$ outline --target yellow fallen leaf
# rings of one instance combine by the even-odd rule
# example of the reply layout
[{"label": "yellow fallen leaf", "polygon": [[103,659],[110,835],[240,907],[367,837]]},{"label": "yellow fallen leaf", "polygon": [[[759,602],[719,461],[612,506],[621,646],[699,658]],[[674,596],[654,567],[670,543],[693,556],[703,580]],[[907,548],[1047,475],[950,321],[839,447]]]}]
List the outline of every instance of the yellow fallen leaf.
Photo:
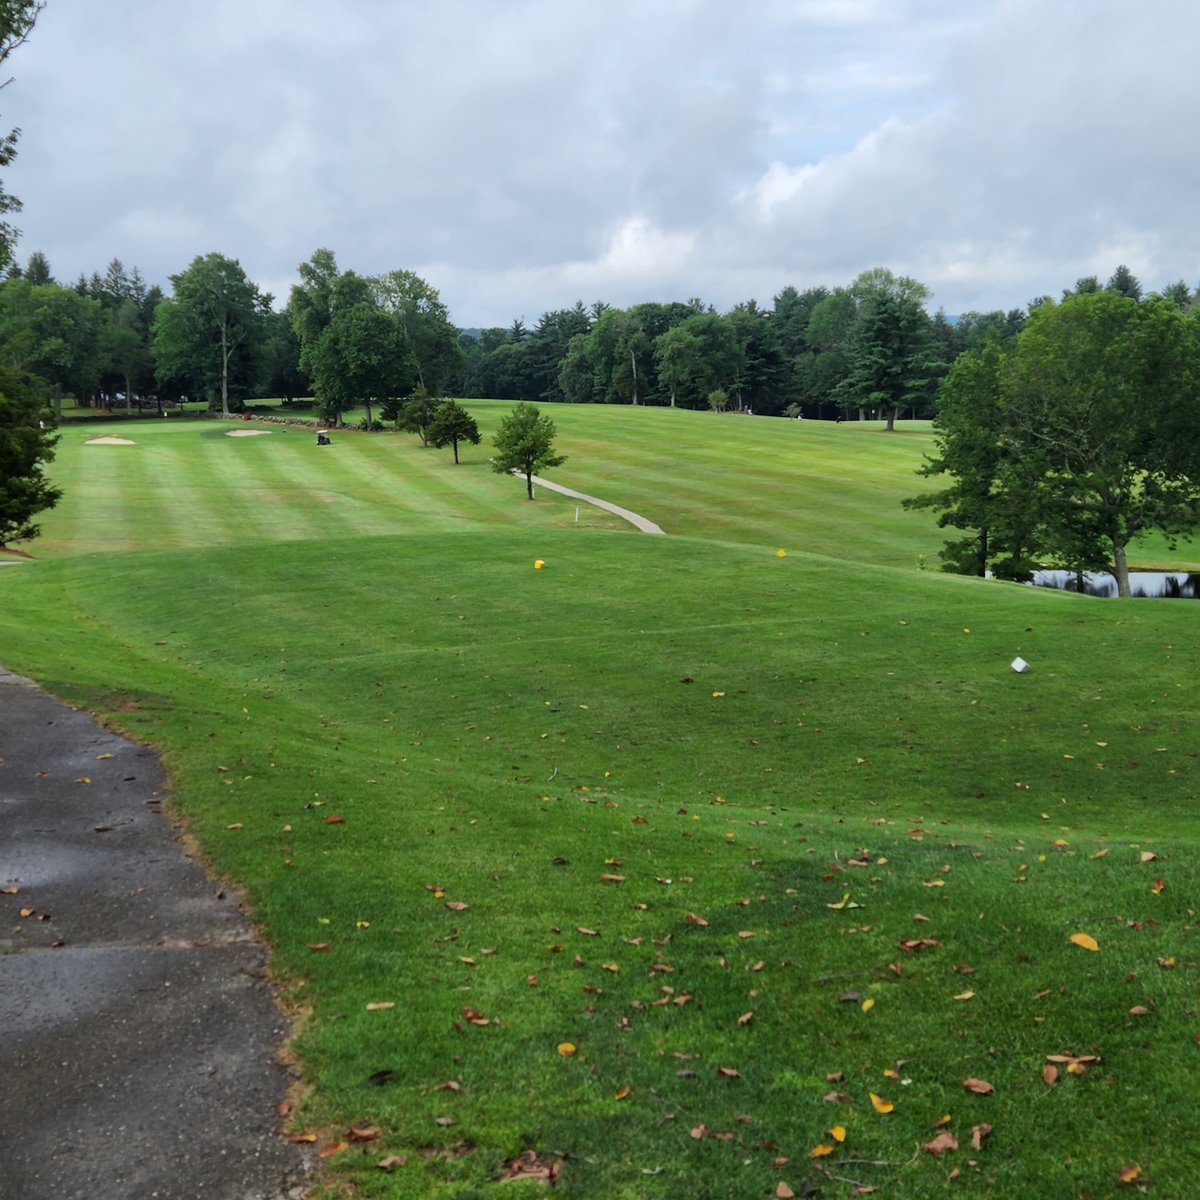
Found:
[{"label": "yellow fallen leaf", "polygon": [[563,1042],[557,1045],[557,1051],[561,1056],[568,1057],[574,1055],[577,1051],[577,1047],[572,1042]]},{"label": "yellow fallen leaf", "polygon": [[1099,950],[1098,942],[1091,936],[1085,933],[1079,932],[1071,934],[1068,940],[1070,943],[1090,951],[1095,952]]},{"label": "yellow fallen leaf", "polygon": [[1141,1175],[1140,1168],[1136,1165],[1127,1165],[1121,1167],[1118,1172],[1118,1182],[1123,1183],[1131,1183],[1136,1181]]},{"label": "yellow fallen leaf", "polygon": [[975,995],[974,991],[969,990],[958,994],[952,998],[956,1001],[970,1001]]},{"label": "yellow fallen leaf", "polygon": [[861,1011],[868,1012],[874,1007],[875,1003],[874,998],[866,998],[861,1005]]},{"label": "yellow fallen leaf", "polygon": [[871,1102],[876,1111],[884,1114],[894,1111],[894,1104],[888,1100],[872,1092],[868,1094]]},{"label": "yellow fallen leaf", "polygon": [[840,1125],[836,1125],[829,1130],[829,1132],[832,1138],[839,1143],[843,1143],[846,1138],[846,1129]]},{"label": "yellow fallen leaf", "polygon": [[371,1002],[366,1005],[366,1011],[381,1011],[391,1009],[395,1007],[395,1002]]},{"label": "yellow fallen leaf", "polygon": [[827,1144],[819,1144],[809,1151],[809,1158],[819,1158],[833,1153],[835,1148],[831,1145]]},{"label": "yellow fallen leaf", "polygon": [[628,1097],[632,1092],[632,1088],[628,1085],[624,1085],[617,1090],[614,1095],[614,1099],[618,1100],[622,1100]]}]

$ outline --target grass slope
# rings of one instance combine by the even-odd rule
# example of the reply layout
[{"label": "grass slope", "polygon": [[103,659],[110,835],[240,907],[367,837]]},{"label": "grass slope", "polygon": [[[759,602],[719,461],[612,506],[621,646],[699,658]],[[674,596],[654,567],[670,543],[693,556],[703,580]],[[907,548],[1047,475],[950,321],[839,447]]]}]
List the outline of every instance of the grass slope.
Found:
[{"label": "grass slope", "polygon": [[[326,1159],[328,1188],[364,1196],[484,1197],[519,1153],[562,1164],[558,1192],[579,1197],[765,1196],[820,1186],[822,1194],[1111,1196],[1126,1165],[1159,1196],[1191,1195],[1196,1127],[1189,1090],[1196,1061],[1196,916],[1189,907],[1197,829],[1196,706],[1188,604],[1101,601],[913,571],[929,522],[892,511],[922,441],[787,425],[778,447],[752,442],[784,424],[675,413],[555,410],[571,464],[557,475],[672,526],[671,487],[680,487],[693,537],[573,528],[574,502],[526,502],[479,459],[460,468],[403,440],[345,437],[321,452],[302,434],[227,440],[217,425],[147,423],[135,447],[63,447],[74,512],[55,513],[40,561],[1,572],[3,661],[165,749],[175,801],[217,869],[244,883],[290,998],[312,1012],[297,1045],[313,1088],[296,1120],[335,1147],[352,1124],[381,1132]],[[834,478],[862,517],[816,554],[793,549],[787,530],[824,537]],[[719,511],[703,517],[704,457],[723,458]],[[923,1151],[945,1113],[961,1150]],[[869,561],[887,543],[904,570]],[[373,1165],[388,1152],[407,1160],[387,1173]],[[1097,939],[1094,953],[1067,940],[1080,931]],[[1018,652],[1034,666],[1022,676],[1007,665]],[[967,1078],[987,1080],[990,1096],[964,1090]],[[670,428],[670,460],[650,467]]]}]

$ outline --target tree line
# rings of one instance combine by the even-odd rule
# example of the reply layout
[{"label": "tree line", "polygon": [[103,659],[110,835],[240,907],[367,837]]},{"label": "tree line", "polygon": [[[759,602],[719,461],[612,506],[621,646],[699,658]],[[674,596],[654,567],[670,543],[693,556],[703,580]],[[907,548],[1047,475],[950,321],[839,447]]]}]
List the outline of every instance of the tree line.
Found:
[{"label": "tree line", "polygon": [[[824,418],[851,417],[928,417],[936,411],[940,386],[956,359],[991,336],[1006,344],[1050,298],[1036,298],[1026,309],[930,315],[925,285],[880,267],[864,272],[844,287],[783,288],[765,309],[750,300],[722,313],[700,301],[646,302],[622,309],[601,302],[544,312],[531,330],[518,318],[506,329],[463,330],[455,326],[436,288],[411,271],[398,269],[370,277],[339,269],[333,251],[321,248],[297,268],[299,278],[282,309],[250,280],[238,262],[215,252],[199,257],[171,279],[170,295],[117,260],[67,286],[55,282],[45,255],[35,251],[23,267],[13,263],[0,289],[0,340],[6,361],[82,404],[108,408],[202,399],[221,412],[236,412],[254,396],[315,397],[323,419],[338,424],[348,409],[364,407],[368,427],[389,421],[418,430],[428,423],[428,399],[447,396],[747,410],[759,414]],[[1141,299],[1141,284],[1122,266],[1104,285],[1094,276],[1079,280],[1065,295],[1108,292]],[[1192,306],[1196,295],[1181,281],[1158,294],[1180,309]]]}]

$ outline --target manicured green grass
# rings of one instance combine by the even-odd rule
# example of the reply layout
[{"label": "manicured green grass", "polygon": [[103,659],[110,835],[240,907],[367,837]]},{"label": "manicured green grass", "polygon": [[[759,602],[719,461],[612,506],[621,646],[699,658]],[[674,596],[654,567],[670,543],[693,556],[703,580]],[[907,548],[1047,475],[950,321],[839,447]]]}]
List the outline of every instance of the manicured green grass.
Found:
[{"label": "manicured green grass", "polygon": [[[658,519],[674,536],[654,539],[621,527],[574,528],[574,502],[522,499],[520,484],[491,474],[481,446],[460,467],[404,438],[340,438],[320,451],[302,433],[226,440],[219,425],[148,425],[134,447],[63,446],[72,506],[53,515],[39,561],[1,571],[3,661],[165,749],[174,800],[217,869],[244,883],[288,998],[312,1012],[297,1043],[312,1088],[295,1121],[335,1146],[352,1124],[382,1131],[326,1159],[328,1188],[377,1197],[489,1196],[506,1162],[527,1149],[562,1167],[557,1192],[576,1197],[767,1196],[812,1185],[835,1197],[869,1184],[881,1195],[1112,1196],[1121,1166],[1136,1164],[1156,1196],[1187,1197],[1193,1188],[1197,930],[1191,896],[1198,828],[1193,610],[1186,602],[1099,601],[917,571],[916,554],[938,542],[926,516],[892,512],[924,437],[699,414],[554,409],[569,463],[554,476]],[[717,512],[703,516],[701,468],[724,448]],[[1098,1056],[1083,1073],[1045,1082],[1046,1055]],[[938,1158],[921,1148],[944,1113],[962,1148]],[[839,505],[862,517],[833,530],[822,515]],[[966,1078],[988,1080],[994,1095],[966,1092]],[[1095,953],[1068,942],[1079,931],[1097,939]],[[387,1153],[407,1159],[389,1173],[374,1164]],[[976,1152],[971,1129],[993,1127]],[[508,406],[480,406],[484,424]]]}]

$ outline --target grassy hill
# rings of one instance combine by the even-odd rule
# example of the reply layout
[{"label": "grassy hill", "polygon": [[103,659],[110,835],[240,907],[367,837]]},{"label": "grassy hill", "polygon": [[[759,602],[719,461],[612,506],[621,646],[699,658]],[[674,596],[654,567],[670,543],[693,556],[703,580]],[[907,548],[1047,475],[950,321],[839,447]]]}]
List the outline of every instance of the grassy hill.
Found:
[{"label": "grassy hill", "polygon": [[[169,420],[121,424],[131,446],[87,445],[88,428],[67,430],[55,470],[68,492],[28,563],[0,570],[2,661],[165,751],[174,801],[216,869],[245,885],[287,1000],[309,1014],[297,1044],[311,1088],[295,1123],[336,1148],[351,1123],[382,1131],[325,1159],[330,1195],[485,1197],[524,1152],[558,1171],[557,1192],[582,1197],[866,1195],[1108,1196],[1153,1179],[1153,1195],[1187,1197],[1194,1177],[1190,1084],[1196,1061],[1196,729],[1191,607],[1184,602],[1102,601],[926,572],[942,539],[928,516],[899,508],[930,441],[926,426],[909,432],[656,410],[554,407],[566,463],[553,478],[643,513],[670,535],[645,537],[606,513],[542,491],[535,503],[487,466],[487,435],[508,405],[472,404],[486,438],[460,465],[407,437],[340,434],[325,448],[299,429],[232,439],[253,424]],[[540,1194],[541,1184],[509,1182],[505,1194]]]}]

